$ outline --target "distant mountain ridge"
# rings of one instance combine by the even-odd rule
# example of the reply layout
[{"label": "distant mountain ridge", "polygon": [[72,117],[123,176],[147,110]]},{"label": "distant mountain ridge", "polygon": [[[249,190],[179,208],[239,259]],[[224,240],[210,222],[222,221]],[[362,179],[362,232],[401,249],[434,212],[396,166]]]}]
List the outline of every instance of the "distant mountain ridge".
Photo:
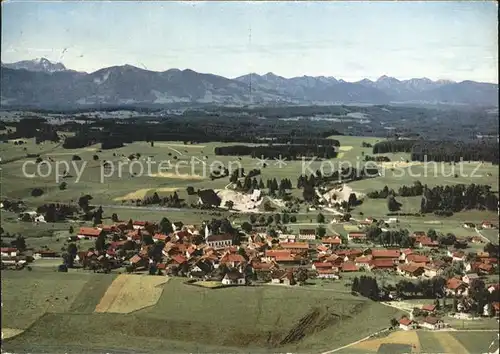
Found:
[{"label": "distant mountain ridge", "polygon": [[32,60],[25,60],[13,63],[1,63],[2,67],[13,69],[22,69],[30,71],[43,72],[50,72],[67,71],[66,67],[61,63],[53,63],[45,58],[37,58]]},{"label": "distant mountain ridge", "polygon": [[231,79],[219,75],[198,73],[192,70],[171,69],[161,72],[147,70],[128,65],[107,67],[88,74],[69,70],[61,63],[53,63],[44,58],[13,63],[2,63],[1,72],[1,106],[82,106],[100,104],[143,104],[198,103],[230,105],[267,104],[364,104],[416,103],[420,104],[433,103],[498,106],[498,85],[471,81],[456,82],[441,80],[433,81],[427,78],[417,78],[406,80],[400,80],[385,75],[374,81],[366,79],[355,82],[348,82],[333,77],[317,76],[306,76],[285,78],[270,72],[264,75],[252,73]]}]

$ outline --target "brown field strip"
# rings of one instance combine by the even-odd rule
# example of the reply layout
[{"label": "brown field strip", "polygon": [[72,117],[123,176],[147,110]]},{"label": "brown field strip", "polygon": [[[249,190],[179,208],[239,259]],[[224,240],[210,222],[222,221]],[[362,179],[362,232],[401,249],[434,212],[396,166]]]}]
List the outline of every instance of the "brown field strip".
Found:
[{"label": "brown field strip", "polygon": [[23,329],[9,328],[2,328],[1,331],[1,340],[11,338],[24,332],[24,330]]},{"label": "brown field strip", "polygon": [[398,331],[390,334],[386,337],[364,341],[360,343],[353,345],[352,348],[357,349],[363,350],[367,352],[377,352],[380,346],[380,345],[393,343],[394,344],[404,344],[411,345],[413,348],[412,352],[416,353],[420,352],[420,344],[418,336],[415,331]]},{"label": "brown field strip", "polygon": [[162,285],[168,281],[168,278],[163,276],[137,275],[121,274],[115,279],[106,292],[99,303],[96,307],[95,312],[124,313],[130,313],[156,304],[161,295],[163,289]]},{"label": "brown field strip", "polygon": [[469,353],[459,341],[454,337],[447,332],[434,332],[433,334],[443,349],[445,353],[462,354],[467,354]]}]

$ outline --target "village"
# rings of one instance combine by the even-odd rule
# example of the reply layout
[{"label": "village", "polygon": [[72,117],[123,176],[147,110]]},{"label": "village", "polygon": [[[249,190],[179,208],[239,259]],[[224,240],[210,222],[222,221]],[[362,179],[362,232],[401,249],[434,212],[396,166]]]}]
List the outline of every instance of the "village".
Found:
[{"label": "village", "polygon": [[[56,270],[60,272],[76,271],[134,273],[156,276],[185,277],[186,284],[212,288],[235,286],[274,285],[288,287],[318,285],[339,283],[341,291],[370,298],[398,308],[398,303],[412,298],[427,299],[427,304],[410,309],[407,316],[392,321],[391,326],[406,330],[424,328],[435,330],[450,327],[443,319],[445,314],[463,320],[500,316],[499,282],[492,281],[498,274],[498,246],[488,243],[481,252],[463,252],[468,243],[486,243],[478,235],[456,240],[452,246],[444,246],[421,231],[410,234],[412,247],[406,248],[376,246],[367,240],[367,233],[377,220],[369,217],[358,223],[362,231],[349,232],[345,238],[335,232],[319,237],[316,229],[299,228],[297,233],[269,232],[265,226],[256,226],[248,233],[224,220],[204,221],[201,226],[185,225],[181,221],[172,223],[164,218],[160,223],[137,220],[80,228],[67,240],[69,244],[64,254],[48,249],[22,251],[13,247],[1,248],[2,269],[28,269],[47,260],[63,260]],[[366,278],[375,280],[377,294],[365,295],[371,291],[361,290],[362,283]],[[76,245],[83,240],[96,244],[85,251]],[[484,221],[482,227],[495,228],[494,224]],[[463,228],[472,228],[471,223],[464,223]]]}]

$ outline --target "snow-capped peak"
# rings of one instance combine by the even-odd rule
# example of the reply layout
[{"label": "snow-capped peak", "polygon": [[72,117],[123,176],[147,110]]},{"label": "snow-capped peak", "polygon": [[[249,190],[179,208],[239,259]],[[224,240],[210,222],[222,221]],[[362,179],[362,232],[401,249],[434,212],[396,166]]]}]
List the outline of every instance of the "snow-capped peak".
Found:
[{"label": "snow-capped peak", "polygon": [[2,63],[3,66],[8,68],[15,69],[22,69],[30,71],[45,72],[49,73],[61,71],[67,71],[66,67],[61,63],[53,63],[49,60],[43,57],[38,58],[31,60],[26,60],[13,63]]}]

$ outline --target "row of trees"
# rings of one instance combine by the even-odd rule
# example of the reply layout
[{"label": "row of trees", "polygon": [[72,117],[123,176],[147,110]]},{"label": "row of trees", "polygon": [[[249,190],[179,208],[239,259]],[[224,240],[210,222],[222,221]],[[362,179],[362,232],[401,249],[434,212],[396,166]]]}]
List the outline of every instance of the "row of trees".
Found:
[{"label": "row of trees", "polygon": [[408,186],[404,185],[399,188],[397,194],[394,189],[390,189],[387,185],[380,191],[374,191],[367,193],[367,197],[374,199],[386,199],[389,195],[405,197],[415,196],[419,196],[423,194],[424,190],[427,186],[422,185],[421,181],[415,181],[412,186]]}]

